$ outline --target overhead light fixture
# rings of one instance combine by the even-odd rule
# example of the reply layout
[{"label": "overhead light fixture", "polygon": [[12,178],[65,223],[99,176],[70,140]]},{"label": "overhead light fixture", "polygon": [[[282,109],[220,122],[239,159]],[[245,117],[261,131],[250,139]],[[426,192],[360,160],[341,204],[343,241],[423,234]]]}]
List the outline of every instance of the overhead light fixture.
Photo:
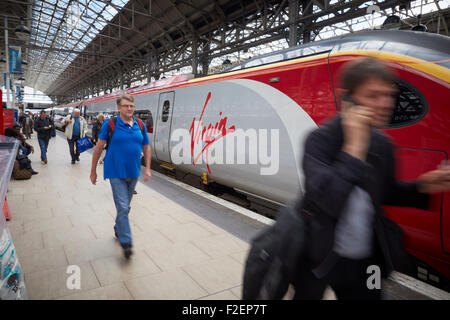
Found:
[{"label": "overhead light fixture", "polygon": [[400,28],[401,24],[401,20],[399,16],[395,15],[390,15],[392,16],[388,16],[383,23],[382,26],[383,29],[394,29],[398,30]]},{"label": "overhead light fixture", "polygon": [[231,64],[231,62],[228,58],[224,60],[222,64],[224,66],[232,65]]},{"label": "overhead light fixture", "polygon": [[422,24],[421,25],[422,14],[419,14],[417,18],[418,18],[418,20],[417,25],[411,28],[412,31],[414,31],[427,32],[428,30],[426,26]]},{"label": "overhead light fixture", "polygon": [[419,24],[411,28],[412,31],[414,31],[427,32],[428,30],[426,26],[422,24]]},{"label": "overhead light fixture", "polygon": [[28,41],[30,34],[31,34],[29,29],[25,26],[24,19],[25,18],[21,17],[21,23],[15,29],[15,33],[18,37],[20,39],[23,41]]}]

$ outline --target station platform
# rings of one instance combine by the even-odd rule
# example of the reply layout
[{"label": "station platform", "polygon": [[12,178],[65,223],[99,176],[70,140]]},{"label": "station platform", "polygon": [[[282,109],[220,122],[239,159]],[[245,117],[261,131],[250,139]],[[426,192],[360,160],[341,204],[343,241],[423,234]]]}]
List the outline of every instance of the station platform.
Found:
[{"label": "station platform", "polygon": [[[66,137],[58,131],[57,137],[50,139],[48,151],[48,165],[41,164],[36,132],[28,142],[34,146],[35,151],[30,157],[33,168],[40,173],[27,180],[10,180],[8,187],[7,197],[12,216],[8,224],[24,274],[25,284],[29,299],[184,299],[188,300],[201,299],[232,300],[241,299],[242,281],[245,261],[249,248],[249,240],[272,221],[223,200],[215,201],[214,197],[153,171],[151,180],[144,183],[141,177],[131,204],[130,221],[134,245],[134,253],[129,261],[125,259],[118,241],[114,237],[113,225],[116,213],[109,181],[103,179],[103,168],[100,163],[97,170],[98,182],[95,186],[90,183],[91,152],[81,153],[80,161],[72,165]],[[390,299],[426,299],[430,298],[405,287],[400,288],[393,282],[386,287],[391,288],[386,297]],[[68,266],[78,266],[81,271],[81,289],[68,289],[67,280],[72,275],[68,271]],[[334,299],[334,293],[328,289],[323,299]]]}]

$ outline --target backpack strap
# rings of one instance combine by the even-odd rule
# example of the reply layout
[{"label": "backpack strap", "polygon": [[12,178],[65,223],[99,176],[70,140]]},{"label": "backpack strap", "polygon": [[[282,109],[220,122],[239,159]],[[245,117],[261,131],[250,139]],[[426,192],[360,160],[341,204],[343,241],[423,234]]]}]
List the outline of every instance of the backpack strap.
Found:
[{"label": "backpack strap", "polygon": [[137,118],[139,126],[141,130],[143,137],[145,137],[144,125],[143,121],[139,118]]},{"label": "backpack strap", "polygon": [[117,121],[117,117],[110,117],[108,123],[108,131],[107,146],[109,145],[112,138],[113,134],[115,130],[115,126]]}]

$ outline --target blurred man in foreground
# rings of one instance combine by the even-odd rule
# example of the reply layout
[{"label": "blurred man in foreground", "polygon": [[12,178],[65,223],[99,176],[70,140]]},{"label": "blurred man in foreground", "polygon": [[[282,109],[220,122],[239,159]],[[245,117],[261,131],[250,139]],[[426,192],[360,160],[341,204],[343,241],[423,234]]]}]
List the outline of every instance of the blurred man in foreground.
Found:
[{"label": "blurred man in foreground", "polygon": [[379,130],[388,124],[391,118],[395,103],[396,89],[393,75],[382,62],[371,58],[363,58],[348,63],[341,74],[342,104],[342,112],[337,116],[309,135],[306,141],[303,165],[305,177],[305,199],[313,209],[309,226],[308,261],[309,268],[299,273],[299,278],[297,282],[295,299],[321,299],[327,284],[332,287],[338,299],[381,299],[381,290],[369,288],[367,284],[369,266],[376,266],[380,268],[382,277],[386,277],[394,269],[408,269],[408,257],[403,250],[402,239],[402,232],[399,226],[383,214],[382,205],[405,206],[427,209],[429,194],[450,189],[450,167],[446,166],[422,175],[414,182],[401,182],[395,180],[395,162],[392,142],[389,137]]}]

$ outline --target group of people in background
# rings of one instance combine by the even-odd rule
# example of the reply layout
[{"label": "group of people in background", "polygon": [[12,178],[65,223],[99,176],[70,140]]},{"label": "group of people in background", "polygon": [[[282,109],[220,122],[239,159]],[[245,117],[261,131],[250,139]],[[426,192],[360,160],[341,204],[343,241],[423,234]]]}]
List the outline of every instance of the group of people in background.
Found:
[{"label": "group of people in background", "polygon": [[[27,113],[21,113],[18,120],[18,124],[13,125],[17,133],[17,137],[15,137],[21,141],[21,148],[26,155],[34,152],[34,148],[24,140],[30,139],[35,130],[37,133],[37,137],[41,152],[41,164],[47,164],[47,151],[50,138],[56,136],[55,130],[55,126],[52,119],[46,114],[45,110],[42,110],[39,115]],[[20,126],[22,129],[22,133],[20,133]]]},{"label": "group of people in background", "polygon": [[[41,164],[48,164],[47,151],[50,139],[56,135],[54,121],[43,109],[38,115],[30,113],[21,113],[17,122],[10,130],[5,131],[8,135],[16,138],[21,141],[20,152],[27,156],[34,151],[34,147],[25,141],[31,138],[33,133],[37,131],[37,137],[41,152]],[[71,163],[74,164],[80,160],[80,152],[78,148],[77,140],[86,136],[88,124],[86,120],[80,113],[80,109],[74,109],[72,114],[66,116],[62,122],[64,132],[68,142],[71,159]],[[99,113],[92,129],[92,142],[96,145],[101,127],[105,120],[105,116]],[[101,155],[100,164],[103,164],[106,148],[104,148]]]}]

